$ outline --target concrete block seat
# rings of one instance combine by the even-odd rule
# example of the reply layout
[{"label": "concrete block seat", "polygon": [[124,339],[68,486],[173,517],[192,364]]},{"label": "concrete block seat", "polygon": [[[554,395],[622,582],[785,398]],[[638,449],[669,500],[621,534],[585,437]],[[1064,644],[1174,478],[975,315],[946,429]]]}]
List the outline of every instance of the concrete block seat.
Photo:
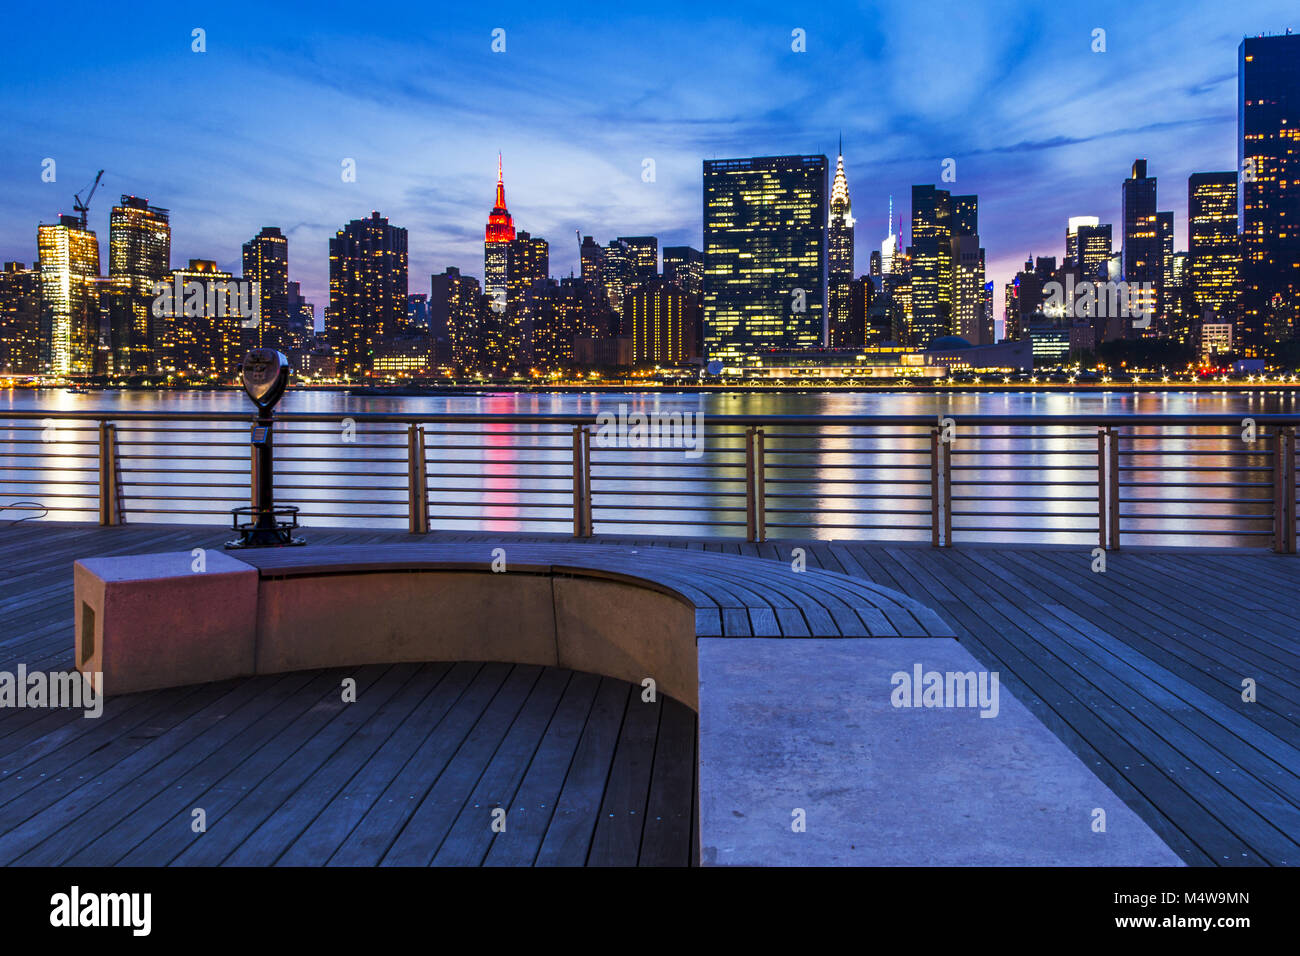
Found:
[{"label": "concrete block seat", "polygon": [[190,552],[90,559],[76,563],[77,666],[104,674],[105,693],[114,694],[255,674],[386,662],[468,660],[546,664],[599,673],[638,683],[651,676],[663,692],[698,708],[697,637],[893,638],[952,637],[941,617],[912,599],[868,581],[816,568],[796,571],[787,563],[715,552],[589,544],[484,542],[272,549],[207,554],[205,570],[197,572]]}]

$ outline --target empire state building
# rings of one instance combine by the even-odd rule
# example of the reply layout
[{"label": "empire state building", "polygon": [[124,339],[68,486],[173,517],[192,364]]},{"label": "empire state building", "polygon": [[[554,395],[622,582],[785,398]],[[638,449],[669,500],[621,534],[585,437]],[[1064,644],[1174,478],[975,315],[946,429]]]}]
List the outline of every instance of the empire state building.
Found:
[{"label": "empire state building", "polygon": [[495,204],[489,216],[485,231],[485,244],[484,291],[494,311],[503,312],[506,304],[507,282],[508,244],[515,239],[515,228],[505,200],[501,157],[499,153],[498,162],[498,175]]}]

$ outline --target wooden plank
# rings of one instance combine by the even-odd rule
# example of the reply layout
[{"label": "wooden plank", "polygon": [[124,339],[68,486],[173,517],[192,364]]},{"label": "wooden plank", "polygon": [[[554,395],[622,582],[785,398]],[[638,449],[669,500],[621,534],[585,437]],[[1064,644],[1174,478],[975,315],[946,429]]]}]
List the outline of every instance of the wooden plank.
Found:
[{"label": "wooden plank", "polygon": [[518,789],[508,815],[506,831],[495,834],[484,861],[489,866],[530,866],[535,862],[555,811],[555,806],[603,680],[594,674],[574,673]]},{"label": "wooden plank", "polygon": [[638,863],[646,817],[646,810],[664,698],[658,696],[652,701],[646,701],[635,689],[627,697],[626,709],[605,787],[595,831],[586,864],[593,866],[634,866]]},{"label": "wooden plank", "polygon": [[439,866],[480,866],[492,844],[494,832],[492,812],[498,808],[506,811],[505,825],[510,825],[509,812],[525,773],[537,753],[572,676],[572,671],[547,666],[534,686],[524,706],[466,802],[464,807],[431,862]]},{"label": "wooden plank", "polygon": [[[523,707],[542,672],[542,668],[535,665],[514,665],[509,675],[444,769],[426,792],[380,862],[385,866],[427,866],[433,859],[446,835],[464,810],[474,789]],[[485,827],[490,825],[490,818],[485,812],[481,821]]]},{"label": "wooden plank", "polygon": [[510,671],[510,666],[502,664],[476,665],[477,673],[440,722],[425,737],[416,753],[404,766],[330,859],[327,865],[336,866],[376,865],[382,860],[420,801],[436,781],[488,706]]},{"label": "wooden plank", "polygon": [[697,720],[694,711],[674,699],[665,697],[662,701],[662,709],[649,788],[638,866],[689,866],[695,863],[692,842],[695,790],[694,776],[698,761]]},{"label": "wooden plank", "polygon": [[617,743],[631,685],[608,678],[603,678],[585,725],[536,859],[536,865],[576,866],[585,864],[593,836],[597,814],[602,804],[611,759]]}]

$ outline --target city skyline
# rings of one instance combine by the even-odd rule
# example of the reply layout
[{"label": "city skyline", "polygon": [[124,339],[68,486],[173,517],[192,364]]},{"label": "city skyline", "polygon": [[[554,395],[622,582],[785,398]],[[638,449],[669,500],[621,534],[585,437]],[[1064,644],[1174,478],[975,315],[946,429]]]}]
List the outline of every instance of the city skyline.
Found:
[{"label": "city skyline", "polygon": [[[999,290],[1029,255],[1062,255],[1068,217],[1120,221],[1118,175],[1141,155],[1162,184],[1159,206],[1174,211],[1176,249],[1187,249],[1186,176],[1236,166],[1236,48],[1244,35],[1285,29],[1281,5],[1254,4],[1248,13],[1223,14],[1207,7],[1197,29],[1171,22],[1154,50],[1151,26],[1160,16],[1111,6],[1089,19],[1032,11],[1018,15],[1038,41],[1013,43],[1016,56],[1001,62],[1011,40],[991,34],[1012,17],[1010,7],[927,18],[924,13],[760,8],[744,24],[667,9],[647,31],[682,45],[671,72],[638,70],[643,59],[601,72],[609,26],[565,16],[566,33],[539,13],[494,9],[505,33],[505,53],[490,52],[496,22],[437,34],[437,59],[395,55],[440,25],[400,11],[386,33],[349,28],[346,49],[317,22],[275,13],[231,45],[228,25],[205,27],[206,53],[192,53],[189,22],[139,11],[141,43],[129,51],[95,48],[48,83],[34,86],[32,34],[6,63],[13,134],[0,149],[0,164],[11,187],[0,201],[0,259],[30,262],[35,258],[35,222],[54,222],[99,167],[107,170],[89,225],[106,236],[108,197],[129,192],[172,210],[174,267],[199,257],[238,273],[240,246],[265,225],[280,225],[290,242],[290,272],[319,311],[327,301],[328,241],[342,223],[377,211],[411,232],[411,276],[435,275],[450,265],[477,276],[492,166],[501,150],[517,228],[550,239],[552,274],[579,273],[575,229],[605,242],[619,235],[656,235],[662,246],[701,246],[701,159],[800,153],[834,156],[841,133],[857,228],[856,276],[885,236],[889,196],[901,210],[911,186],[922,182],[981,197],[981,244],[988,249],[988,277]],[[97,69],[113,68],[120,102],[153,67],[175,79],[160,104],[205,85],[208,110],[171,113],[161,134],[146,122],[123,134],[124,107],[112,108],[84,80]],[[951,32],[979,37],[956,92],[932,76],[961,38]],[[745,74],[761,68],[788,81],[788,94],[746,89]],[[474,77],[487,111],[449,92]],[[691,65],[690,49],[712,43],[715,68]],[[1105,25],[1106,52],[1092,53],[1092,20]],[[1116,129],[1104,117],[1131,113],[1146,121]],[[57,160],[57,181],[40,182],[42,159]],[[192,141],[202,148],[149,151],[149,145]],[[940,180],[944,158],[957,160],[956,182]],[[557,64],[581,50],[573,76],[562,76]],[[356,160],[356,182],[342,182],[340,163]],[[793,29],[806,31],[806,53],[791,50]],[[386,48],[391,70],[360,54]],[[434,75],[446,89],[421,105]],[[643,182],[645,159],[654,159],[654,182]],[[259,77],[259,98],[240,96]],[[636,57],[653,58],[653,43],[638,48]],[[264,56],[273,41],[283,62]],[[226,118],[229,136],[211,135]],[[31,20],[37,39],[50,27]],[[332,134],[312,138],[323,122]]]}]

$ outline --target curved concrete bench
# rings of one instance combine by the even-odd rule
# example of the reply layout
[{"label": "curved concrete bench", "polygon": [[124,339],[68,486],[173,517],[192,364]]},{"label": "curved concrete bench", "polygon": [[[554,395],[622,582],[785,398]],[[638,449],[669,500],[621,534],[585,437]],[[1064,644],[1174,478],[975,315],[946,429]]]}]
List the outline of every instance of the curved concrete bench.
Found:
[{"label": "curved concrete bench", "polygon": [[[336,547],[103,558],[76,562],[77,667],[104,673],[103,690],[110,694],[287,670],[405,661],[474,660],[547,664],[639,682],[651,676],[661,692],[694,707],[699,714],[698,823],[701,862],[723,864],[1167,864],[1178,858],[1012,695],[997,696],[998,684],[935,613],[915,601],[864,580],[813,568],[799,573],[783,562],[667,547],[477,542]],[[936,685],[986,677],[993,696],[974,705],[897,694],[898,678]],[[1090,822],[1095,808],[1106,808],[1111,837],[1093,832]]]},{"label": "curved concrete bench", "polygon": [[195,572],[191,553],[91,559],[76,563],[78,668],[103,672],[105,693],[112,694],[247,675],[351,665],[416,661],[477,660],[543,664],[603,674],[638,683],[651,676],[662,691],[698,709],[698,637],[952,637],[952,631],[933,611],[902,595],[861,579],[814,568],[796,572],[785,563],[727,554],[659,547],[483,542],[475,543],[324,547],[206,554],[205,570]]}]

